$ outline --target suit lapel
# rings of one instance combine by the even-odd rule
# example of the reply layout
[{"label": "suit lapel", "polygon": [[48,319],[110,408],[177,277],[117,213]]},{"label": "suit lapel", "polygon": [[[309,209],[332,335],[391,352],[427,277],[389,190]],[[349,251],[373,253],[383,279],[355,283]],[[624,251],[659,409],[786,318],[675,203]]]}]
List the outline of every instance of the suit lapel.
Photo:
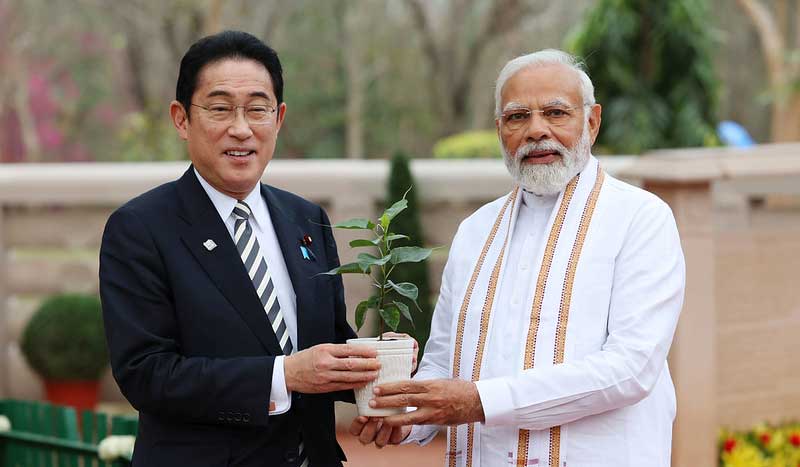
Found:
[{"label": "suit lapel", "polygon": [[314,261],[303,258],[300,248],[303,237],[307,232],[301,228],[301,223],[307,226],[308,221],[304,219],[299,221],[295,218],[295,211],[291,209],[286,204],[278,192],[269,186],[262,184],[261,190],[267,204],[272,222],[293,287],[296,297],[297,324],[298,342],[294,344],[298,350],[308,347],[307,343],[311,341],[308,334],[314,331],[313,315],[316,311],[316,301],[312,286],[314,277],[319,271],[320,266]]},{"label": "suit lapel", "polygon": [[[218,288],[253,332],[266,350],[275,355],[281,355],[282,351],[251,281],[245,269],[235,245],[218,213],[194,174],[194,170],[191,166],[178,181],[177,186],[183,208],[179,215],[187,222],[181,232],[182,239],[186,246]],[[210,238],[217,246],[210,250],[203,244]]]}]

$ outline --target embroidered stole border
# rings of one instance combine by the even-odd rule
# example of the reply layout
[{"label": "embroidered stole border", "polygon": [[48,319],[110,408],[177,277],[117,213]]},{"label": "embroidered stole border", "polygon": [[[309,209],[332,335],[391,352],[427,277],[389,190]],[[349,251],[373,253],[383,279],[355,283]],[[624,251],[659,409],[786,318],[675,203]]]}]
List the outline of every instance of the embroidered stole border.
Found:
[{"label": "embroidered stole border", "polygon": [[[467,313],[474,289],[488,253],[493,244],[502,221],[510,205],[509,224],[502,247],[489,279],[487,294],[481,313],[480,329],[471,381],[478,381],[488,332],[489,319],[494,300],[497,283],[511,230],[511,222],[517,197],[520,190],[516,189],[508,197],[496,219],[482,250],[470,279],[459,314],[455,340],[452,377],[459,378]],[[537,336],[541,317],[541,311],[548,278],[559,238],[568,209],[580,179],[579,174],[567,186],[549,235],[537,281],[525,351],[524,369],[533,369]],[[563,364],[570,303],[577,265],[604,178],[604,172],[598,167],[594,185],[582,213],[576,239],[570,255],[561,295],[555,341],[554,364]],[[550,431],[549,466],[556,467],[560,457],[561,427],[553,427]],[[516,465],[527,465],[530,436],[530,430],[519,430]],[[457,467],[458,430],[456,426],[449,426],[448,431],[448,467]],[[473,460],[474,424],[469,424],[467,428],[466,467],[471,467]]]},{"label": "embroidered stole border", "polygon": [[[582,213],[576,238],[571,251],[563,284],[556,331],[553,364],[555,365],[563,363],[565,350],[567,325],[576,269],[604,178],[604,173],[599,166],[594,185]],[[541,311],[547,279],[554,256],[556,247],[568,207],[580,176],[568,185],[562,202],[550,233],[538,279],[532,309],[528,335],[526,343],[524,369],[534,368],[536,342],[541,316]],[[561,429],[558,425],[550,429],[549,467],[557,467],[560,459]],[[527,465],[530,436],[530,430],[519,430],[517,457],[517,465]]]},{"label": "embroidered stole border", "polygon": [[[509,223],[503,245],[490,277],[486,299],[482,308],[478,346],[472,374],[472,381],[478,381],[490,316],[495,294],[497,281],[511,229],[511,220],[513,216],[514,208],[520,189],[515,189],[508,197],[501,210],[491,230],[479,257],[469,282],[459,314],[455,343],[452,376],[455,380],[460,377],[460,371],[463,342],[467,313],[475,285],[488,253],[494,241],[502,220],[510,204]],[[449,426],[448,431],[448,442],[449,450],[447,454],[449,467],[456,467],[458,433],[457,426]],[[472,466],[472,448],[474,433],[474,424],[469,424],[467,438],[467,466]]]}]

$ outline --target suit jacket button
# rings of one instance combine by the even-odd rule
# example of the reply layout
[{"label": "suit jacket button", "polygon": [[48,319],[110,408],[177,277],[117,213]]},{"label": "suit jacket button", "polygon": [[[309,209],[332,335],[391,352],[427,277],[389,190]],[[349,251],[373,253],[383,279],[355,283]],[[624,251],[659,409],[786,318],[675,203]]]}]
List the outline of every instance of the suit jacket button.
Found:
[{"label": "suit jacket button", "polygon": [[287,451],[285,455],[285,460],[288,462],[296,462],[298,453],[295,451]]},{"label": "suit jacket button", "polygon": [[242,421],[246,423],[248,423],[250,420],[250,415],[249,413],[245,413],[244,415],[243,413]]},{"label": "suit jacket button", "polygon": [[234,419],[236,422],[240,422],[242,420],[241,413],[237,412],[235,412],[234,415]]}]

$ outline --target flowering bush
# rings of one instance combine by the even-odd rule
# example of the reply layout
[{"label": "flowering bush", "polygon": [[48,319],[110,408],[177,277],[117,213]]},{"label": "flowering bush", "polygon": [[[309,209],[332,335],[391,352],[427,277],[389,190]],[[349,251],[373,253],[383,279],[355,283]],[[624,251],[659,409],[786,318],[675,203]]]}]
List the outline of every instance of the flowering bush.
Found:
[{"label": "flowering bush", "polygon": [[800,423],[789,423],[778,426],[760,425],[749,431],[737,432],[726,430],[721,430],[719,443],[720,467],[800,467]]}]

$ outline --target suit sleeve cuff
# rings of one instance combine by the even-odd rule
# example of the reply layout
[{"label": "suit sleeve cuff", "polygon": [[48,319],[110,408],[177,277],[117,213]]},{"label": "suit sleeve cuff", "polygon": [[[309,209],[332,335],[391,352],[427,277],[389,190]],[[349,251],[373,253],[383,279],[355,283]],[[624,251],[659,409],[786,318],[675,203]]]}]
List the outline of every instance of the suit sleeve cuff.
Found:
[{"label": "suit sleeve cuff", "polygon": [[513,423],[514,409],[512,394],[505,378],[491,378],[493,379],[481,380],[475,382],[483,408],[486,426],[494,426],[509,425]]},{"label": "suit sleeve cuff", "polygon": [[270,402],[269,415],[279,415],[288,411],[291,406],[291,399],[290,394],[286,387],[284,369],[284,356],[277,356],[274,361],[271,385]]}]

